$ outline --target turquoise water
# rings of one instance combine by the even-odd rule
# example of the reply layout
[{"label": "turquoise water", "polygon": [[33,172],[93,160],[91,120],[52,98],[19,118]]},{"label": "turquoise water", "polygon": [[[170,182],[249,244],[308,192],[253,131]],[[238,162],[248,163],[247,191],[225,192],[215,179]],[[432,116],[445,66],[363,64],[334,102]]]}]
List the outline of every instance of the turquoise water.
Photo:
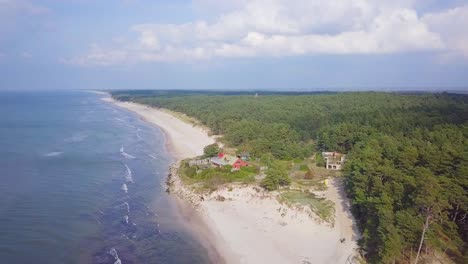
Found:
[{"label": "turquoise water", "polygon": [[134,114],[102,101],[99,95],[86,92],[10,92],[0,94],[0,180],[0,263],[133,263],[208,263],[207,252],[182,225],[171,197],[166,194],[163,184],[172,160],[166,151],[164,137],[160,130],[143,122]]}]

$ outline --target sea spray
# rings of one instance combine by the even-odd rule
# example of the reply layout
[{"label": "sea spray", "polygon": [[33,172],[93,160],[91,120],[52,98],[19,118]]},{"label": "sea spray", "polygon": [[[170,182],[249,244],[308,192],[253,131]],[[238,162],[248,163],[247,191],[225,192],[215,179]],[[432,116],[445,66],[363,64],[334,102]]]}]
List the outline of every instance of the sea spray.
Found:
[{"label": "sea spray", "polygon": [[124,217],[124,222],[127,224],[129,224],[129,217],[130,216],[126,215]]}]

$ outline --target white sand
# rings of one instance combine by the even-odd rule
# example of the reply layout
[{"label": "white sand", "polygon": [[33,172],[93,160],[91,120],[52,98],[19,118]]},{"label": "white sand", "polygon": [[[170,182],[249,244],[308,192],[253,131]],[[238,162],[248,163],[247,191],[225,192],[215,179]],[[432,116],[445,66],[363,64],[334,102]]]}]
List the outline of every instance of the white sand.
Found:
[{"label": "white sand", "polygon": [[[356,242],[358,236],[349,207],[339,180],[331,180],[327,191],[322,194],[335,203],[335,222],[334,227],[324,223],[319,223],[311,219],[307,212],[287,207],[279,203],[275,197],[275,193],[266,193],[255,187],[236,186],[232,190],[224,189],[215,192],[201,201],[198,196],[189,194],[191,193],[178,182],[181,191],[176,192],[180,197],[191,200],[197,207],[205,226],[210,229],[208,234],[200,227],[200,238],[212,241],[206,244],[206,248],[213,248],[222,255],[227,263],[318,263],[353,263],[352,258],[357,247]],[[162,128],[166,134],[170,148],[178,159],[189,158],[202,154],[203,147],[214,142],[214,138],[207,135],[206,131],[186,123],[160,110],[133,103],[113,102],[120,106],[137,113],[147,121]],[[226,201],[219,201],[215,198],[219,195],[225,197]],[[347,239],[344,243],[339,242],[341,238]],[[183,216],[187,218],[199,216]]]},{"label": "white sand", "polygon": [[[329,224],[319,223],[311,219],[308,212],[290,208],[279,203],[275,197],[276,193],[269,193],[261,191],[258,187],[238,187],[230,191],[226,189],[215,192],[201,204],[203,210],[215,225],[215,227],[234,252],[241,256],[239,263],[351,263],[357,247],[355,234],[352,228],[352,217],[344,212],[336,186],[331,186],[326,193],[336,204],[336,217],[333,229]],[[219,195],[228,199],[222,202],[215,199]],[[344,243],[339,242],[341,238],[347,239]]]},{"label": "white sand", "polygon": [[186,123],[164,111],[154,108],[149,107],[144,105],[130,102],[122,102],[116,101],[108,97],[102,99],[109,102],[110,102],[136,113],[146,121],[159,127],[164,131],[167,139],[167,144],[172,154],[177,160],[181,160],[187,158],[195,157],[203,154],[203,148],[208,145],[215,143],[215,138],[207,135],[207,131],[201,128],[191,125],[193,124]]}]

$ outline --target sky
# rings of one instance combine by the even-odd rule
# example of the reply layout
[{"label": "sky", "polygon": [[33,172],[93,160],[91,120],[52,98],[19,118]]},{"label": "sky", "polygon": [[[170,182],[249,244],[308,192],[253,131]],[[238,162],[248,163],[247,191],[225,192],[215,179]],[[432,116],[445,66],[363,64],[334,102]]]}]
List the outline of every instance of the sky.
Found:
[{"label": "sky", "polygon": [[290,91],[321,90],[468,90],[468,0],[192,0],[0,0],[0,90],[99,89],[204,89],[227,90],[286,90]]}]

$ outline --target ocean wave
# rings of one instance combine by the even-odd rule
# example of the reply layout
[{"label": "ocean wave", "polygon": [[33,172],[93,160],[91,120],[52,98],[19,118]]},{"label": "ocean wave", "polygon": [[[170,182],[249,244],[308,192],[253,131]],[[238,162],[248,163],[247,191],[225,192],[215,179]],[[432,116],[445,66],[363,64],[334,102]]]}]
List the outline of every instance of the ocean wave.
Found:
[{"label": "ocean wave", "polygon": [[125,178],[126,182],[133,183],[134,183],[133,179],[132,175],[133,177],[131,169],[129,168],[127,164],[124,163],[124,164],[126,168],[126,173]]},{"label": "ocean wave", "polygon": [[119,118],[114,118],[114,120],[121,122],[123,124],[128,127],[132,128],[136,128],[136,127],[127,123],[128,122],[124,120]]},{"label": "ocean wave", "polygon": [[128,193],[128,188],[127,184],[123,183],[125,184],[122,184],[121,189],[126,193]]},{"label": "ocean wave", "polygon": [[148,156],[154,159],[157,159],[157,157],[151,154],[148,154]]},{"label": "ocean wave", "polygon": [[122,263],[119,257],[116,249],[115,248],[111,248],[108,253],[113,257],[114,257],[115,262],[113,263],[116,264],[122,264]]},{"label": "ocean wave", "polygon": [[59,156],[63,154],[63,152],[50,152],[46,154],[43,156],[50,157],[54,157]]},{"label": "ocean wave", "polygon": [[137,129],[136,135],[139,140],[142,140],[142,138],[139,132],[138,131]]},{"label": "ocean wave", "polygon": [[130,159],[135,159],[136,157],[130,154],[129,154],[124,151],[124,147],[122,146],[121,145],[120,151],[121,155],[125,158]]},{"label": "ocean wave", "polygon": [[129,217],[130,216],[126,215],[124,217],[124,222],[127,224],[129,224]]},{"label": "ocean wave", "polygon": [[122,205],[125,207],[128,213],[130,212],[130,207],[128,202],[124,202]]}]

